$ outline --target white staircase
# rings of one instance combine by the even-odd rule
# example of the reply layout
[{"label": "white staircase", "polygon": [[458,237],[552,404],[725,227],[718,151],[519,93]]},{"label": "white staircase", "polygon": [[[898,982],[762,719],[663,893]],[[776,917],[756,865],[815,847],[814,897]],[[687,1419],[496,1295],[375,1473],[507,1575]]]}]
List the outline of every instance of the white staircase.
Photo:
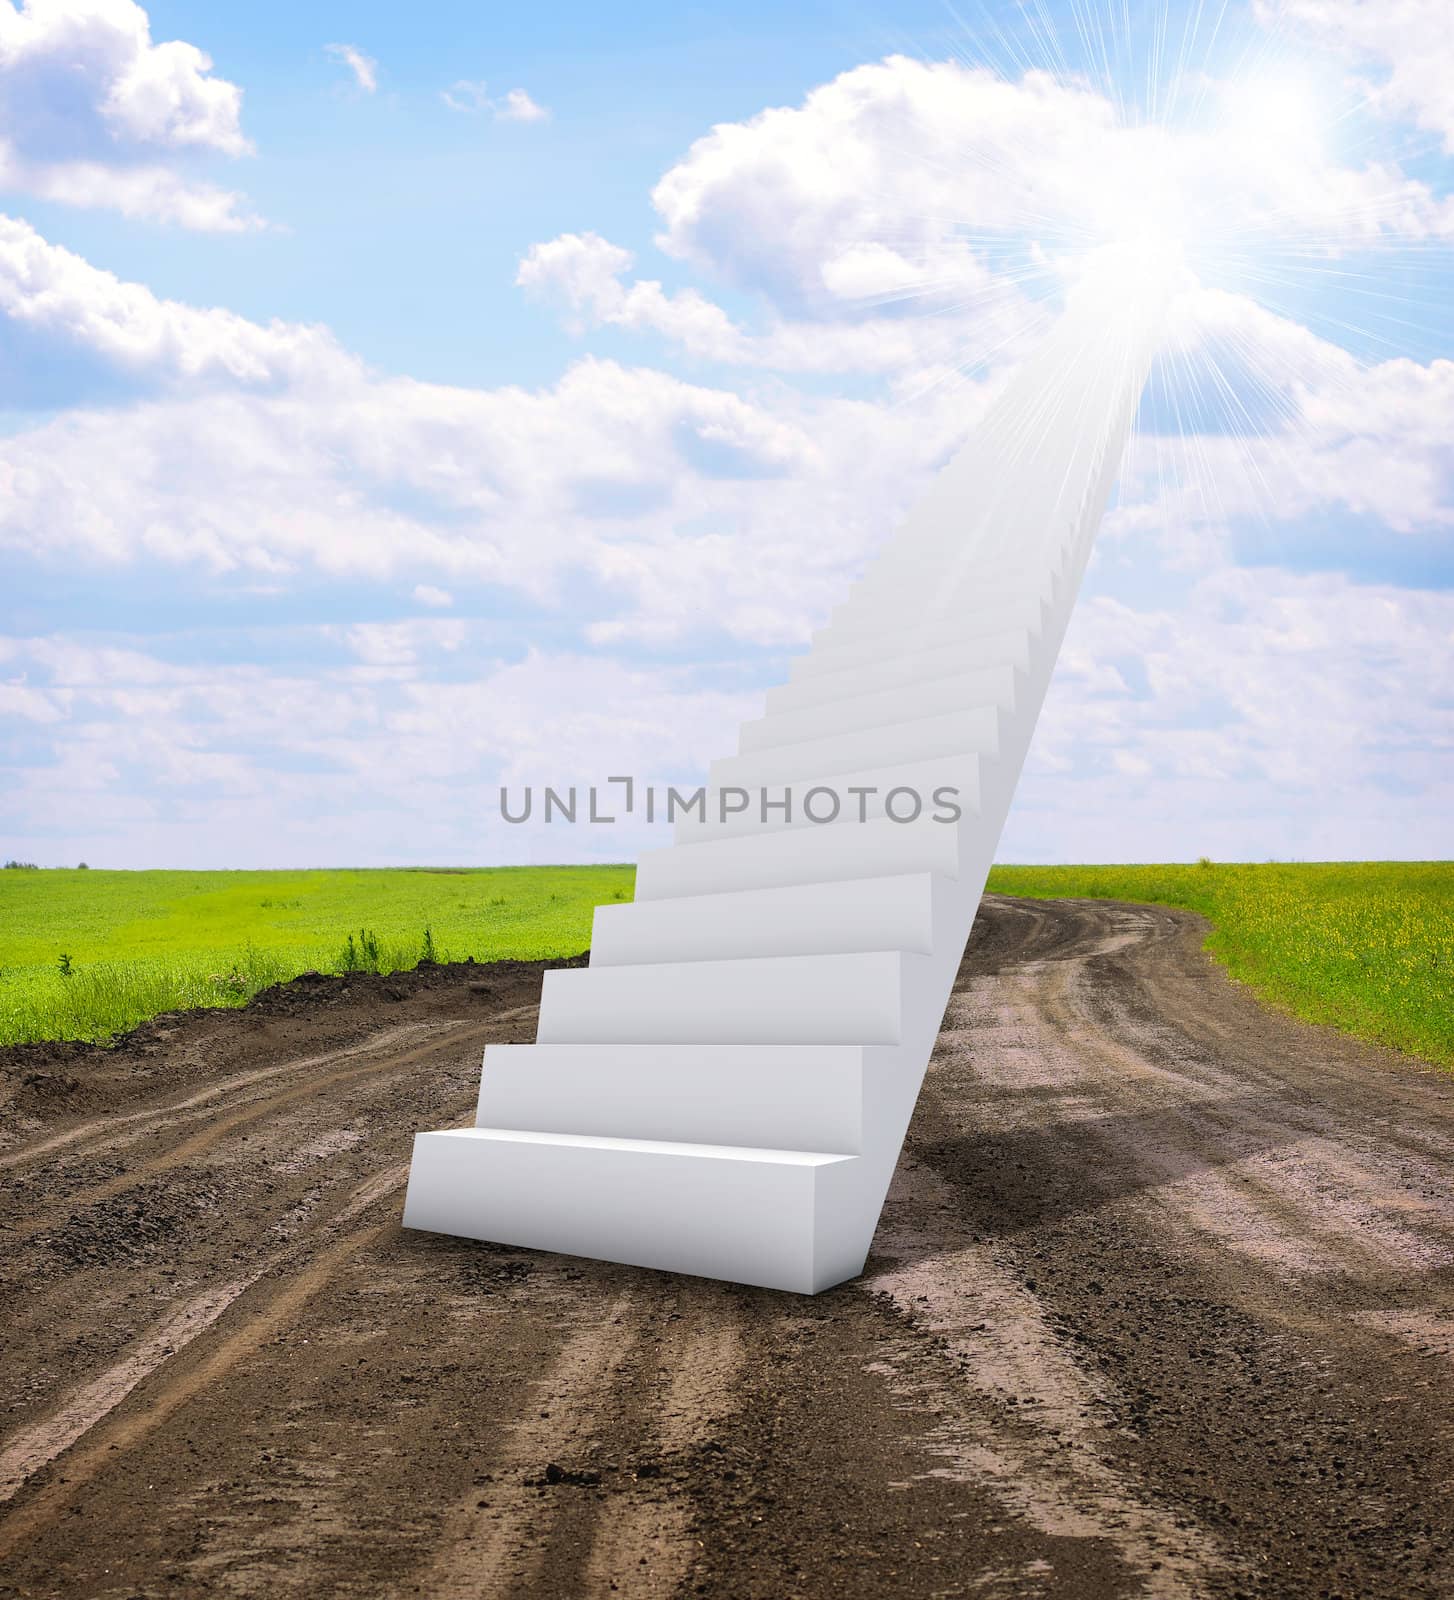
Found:
[{"label": "white staircase", "polygon": [[[1157,321],[1119,281],[1088,285],[815,642],[709,780],[751,792],[748,811],[677,821],[675,843],[642,857],[634,902],[596,909],[590,968],[552,971],[545,976],[537,1044],[488,1047],[474,1128],[418,1134],[404,1217],[406,1226],[812,1293],[861,1271],[1149,365]],[[839,797],[839,820],[815,823],[802,815],[801,798],[814,787]],[[917,820],[896,820],[884,797],[898,787],[923,796]],[[934,791],[955,789],[960,820],[936,821]],[[759,807],[759,787],[774,801],[791,789],[793,815]]]}]

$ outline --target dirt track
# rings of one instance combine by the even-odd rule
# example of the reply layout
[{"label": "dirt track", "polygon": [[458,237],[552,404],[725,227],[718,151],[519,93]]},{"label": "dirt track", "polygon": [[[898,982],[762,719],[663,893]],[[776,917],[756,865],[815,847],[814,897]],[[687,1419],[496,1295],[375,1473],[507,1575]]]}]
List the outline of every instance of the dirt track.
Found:
[{"label": "dirt track", "polygon": [[441,969],[403,979],[289,985],[248,1010],[160,1022],[110,1054],[62,1048],[12,1052],[0,1066],[0,1596],[140,1596],[834,1596],[1427,1596],[1454,1594],[1454,1079],[1267,1014],[1209,966],[1193,918],[1144,907],[990,899],[978,923],[865,1278],[807,1300],[400,1232],[397,1222],[411,1131],[468,1119],[483,1041],[531,1037],[540,968]]}]

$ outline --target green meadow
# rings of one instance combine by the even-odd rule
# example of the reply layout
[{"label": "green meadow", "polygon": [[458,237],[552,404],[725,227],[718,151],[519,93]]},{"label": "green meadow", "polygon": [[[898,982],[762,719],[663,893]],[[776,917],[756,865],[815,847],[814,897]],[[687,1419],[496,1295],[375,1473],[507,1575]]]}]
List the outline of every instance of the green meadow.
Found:
[{"label": "green meadow", "polygon": [[[280,872],[128,872],[8,869],[0,872],[0,1043],[56,1038],[104,1040],[159,1012],[189,1006],[239,1006],[260,989],[306,971],[396,971],[430,958],[443,961],[574,956],[588,947],[593,905],[631,897],[634,871],[628,866]],[[1206,946],[1237,980],[1293,1013],[1450,1066],[1454,1058],[1454,863],[1206,864],[1191,865],[996,868],[988,886],[996,892],[1043,897],[1090,897],[1161,903],[1198,911],[1214,926]]]},{"label": "green meadow", "polygon": [[589,946],[592,908],[598,903],[631,898],[634,868],[610,866],[452,870],[208,871],[0,870],[0,1044],[51,1038],[104,1040],[161,1011],[190,1007],[240,1005],[261,989],[304,972],[395,971],[414,967],[424,957],[444,961],[550,958],[577,954]]}]

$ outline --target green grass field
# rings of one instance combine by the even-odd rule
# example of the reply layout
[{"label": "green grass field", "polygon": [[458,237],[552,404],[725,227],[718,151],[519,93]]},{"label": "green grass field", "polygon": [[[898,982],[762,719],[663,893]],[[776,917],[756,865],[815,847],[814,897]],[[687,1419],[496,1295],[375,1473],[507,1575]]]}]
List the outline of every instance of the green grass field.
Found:
[{"label": "green grass field", "polygon": [[240,1005],[262,988],[311,969],[334,973],[354,968],[387,972],[411,968],[430,951],[439,960],[537,959],[578,954],[589,945],[592,906],[631,897],[635,870],[629,865],[451,870],[124,872],[73,869],[0,871],[0,1044],[52,1038],[104,1040],[161,1011],[196,1006]]},{"label": "green grass field", "polygon": [[[401,970],[430,953],[440,960],[560,957],[587,947],[594,904],[632,896],[633,868],[605,866],[434,870],[219,872],[0,871],[0,1044],[50,1038],[103,1040],[160,1011],[192,1006],[238,1005],[267,985],[306,971]],[[1240,982],[1294,1013],[1444,1064],[1454,1065],[1454,863],[1205,864],[1185,866],[996,867],[989,888],[1004,893],[1150,901],[1196,910],[1215,924],[1207,946]]]}]

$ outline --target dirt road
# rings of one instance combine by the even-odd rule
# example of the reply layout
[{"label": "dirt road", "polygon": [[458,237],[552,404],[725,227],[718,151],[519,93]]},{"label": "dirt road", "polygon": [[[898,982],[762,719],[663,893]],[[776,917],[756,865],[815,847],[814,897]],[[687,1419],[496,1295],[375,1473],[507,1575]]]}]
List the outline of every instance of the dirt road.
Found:
[{"label": "dirt road", "polygon": [[865,1278],[811,1300],[401,1232],[398,1222],[410,1133],[468,1119],[482,1042],[532,1036],[539,967],[440,969],[403,978],[299,981],[248,1009],[153,1024],[115,1053],[60,1048],[10,1052],[0,1074],[0,1596],[688,1596],[741,1600],[873,1596],[1444,1596],[1454,1587],[1454,1079],[1268,1014],[1210,967],[1194,919],[1150,907],[989,899],[976,929]]}]

